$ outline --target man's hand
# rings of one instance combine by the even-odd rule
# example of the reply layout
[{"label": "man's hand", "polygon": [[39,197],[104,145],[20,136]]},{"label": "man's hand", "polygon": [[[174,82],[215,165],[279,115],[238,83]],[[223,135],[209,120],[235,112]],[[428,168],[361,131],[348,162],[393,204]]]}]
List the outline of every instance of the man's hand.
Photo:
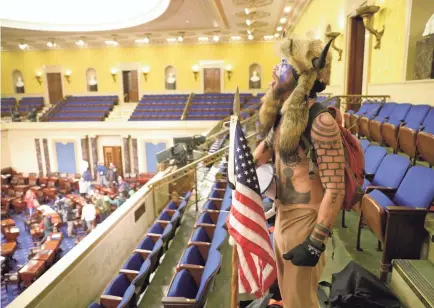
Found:
[{"label": "man's hand", "polygon": [[313,267],[317,264],[322,253],[325,249],[325,245],[323,243],[320,247],[316,246],[309,238],[302,243],[297,246],[282,256],[286,260],[290,260],[294,265],[298,266],[302,266]]}]

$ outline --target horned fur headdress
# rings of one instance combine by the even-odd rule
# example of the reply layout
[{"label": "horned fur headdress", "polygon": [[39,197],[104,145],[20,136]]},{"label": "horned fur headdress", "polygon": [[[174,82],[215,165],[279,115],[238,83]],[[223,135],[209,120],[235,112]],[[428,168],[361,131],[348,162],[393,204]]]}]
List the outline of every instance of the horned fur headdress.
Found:
[{"label": "horned fur headdress", "polygon": [[272,128],[275,123],[277,115],[280,111],[281,117],[279,136],[279,143],[278,148],[280,156],[283,160],[291,153],[296,150],[301,136],[307,125],[309,113],[308,98],[312,90],[317,84],[328,85],[330,80],[331,64],[331,55],[327,53],[332,41],[325,45],[319,40],[308,40],[289,38],[284,38],[280,46],[281,52],[288,62],[296,71],[298,79],[297,84],[289,97],[281,104],[279,99],[276,98],[271,87],[262,99],[262,104],[259,115],[262,128],[264,132],[268,132]]}]

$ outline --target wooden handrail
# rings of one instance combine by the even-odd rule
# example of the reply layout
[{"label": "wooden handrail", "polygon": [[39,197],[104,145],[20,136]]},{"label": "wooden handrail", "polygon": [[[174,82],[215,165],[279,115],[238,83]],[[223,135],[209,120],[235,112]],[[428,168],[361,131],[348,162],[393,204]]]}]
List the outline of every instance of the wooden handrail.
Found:
[{"label": "wooden handrail", "polygon": [[181,120],[186,120],[194,95],[193,91],[189,96],[186,103],[185,107],[183,111],[183,113],[181,117]]},{"label": "wooden handrail", "polygon": [[[222,158],[225,154],[229,147],[229,145],[211,154],[209,154],[185,166],[178,169],[173,172],[166,175],[160,179],[149,185],[151,190],[156,188],[162,185],[170,183],[175,181],[195,171],[197,167],[200,163],[207,165],[215,162]],[[259,133],[254,133],[245,138],[249,140],[257,135]]]}]

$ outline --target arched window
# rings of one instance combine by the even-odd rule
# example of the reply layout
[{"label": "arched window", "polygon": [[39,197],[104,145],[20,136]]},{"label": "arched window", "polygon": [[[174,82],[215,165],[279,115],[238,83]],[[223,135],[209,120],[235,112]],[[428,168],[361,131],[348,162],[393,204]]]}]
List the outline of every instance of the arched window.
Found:
[{"label": "arched window", "polygon": [[16,93],[18,94],[25,93],[24,80],[22,74],[20,70],[14,70],[12,74],[12,78],[14,86],[15,92]]},{"label": "arched window", "polygon": [[249,89],[260,89],[261,87],[261,83],[262,73],[261,66],[258,64],[254,63],[250,65],[249,70]]},{"label": "arched window", "polygon": [[170,65],[165,68],[165,89],[168,90],[176,90],[176,68]]},{"label": "arched window", "polygon": [[86,72],[87,90],[89,92],[96,92],[98,91],[98,87],[96,71],[94,68],[88,68]]}]

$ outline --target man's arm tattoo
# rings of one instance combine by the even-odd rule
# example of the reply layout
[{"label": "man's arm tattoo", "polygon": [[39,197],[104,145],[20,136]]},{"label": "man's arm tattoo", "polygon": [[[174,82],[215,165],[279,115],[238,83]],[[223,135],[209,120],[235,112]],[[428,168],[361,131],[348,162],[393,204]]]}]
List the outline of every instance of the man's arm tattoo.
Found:
[{"label": "man's arm tattoo", "polygon": [[317,223],[314,227],[314,229],[310,237],[310,239],[316,246],[321,247],[324,242],[328,237],[330,235],[331,225],[327,226],[326,227],[323,220],[321,223]]},{"label": "man's arm tattoo", "polygon": [[317,162],[322,183],[324,189],[343,190],[345,189],[344,180],[344,173],[345,163],[344,152],[340,136],[340,132],[335,122],[324,120],[323,113],[316,118],[313,124],[311,134],[312,141],[316,152]]}]

